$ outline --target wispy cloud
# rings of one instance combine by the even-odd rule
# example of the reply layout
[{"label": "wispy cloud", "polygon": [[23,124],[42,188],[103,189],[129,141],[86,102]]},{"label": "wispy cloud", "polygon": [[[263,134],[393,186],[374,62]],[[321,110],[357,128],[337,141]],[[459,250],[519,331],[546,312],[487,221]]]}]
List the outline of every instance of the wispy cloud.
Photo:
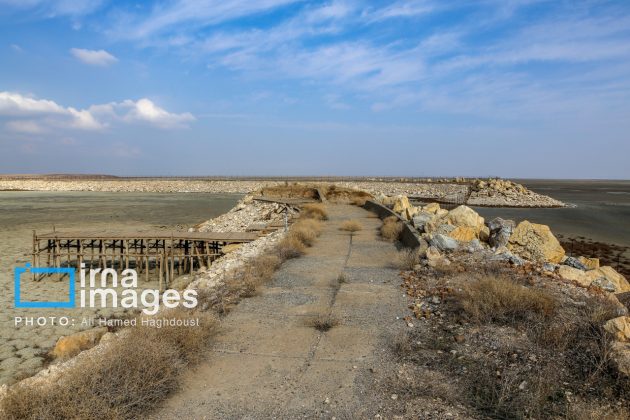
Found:
[{"label": "wispy cloud", "polygon": [[160,4],[154,7],[147,17],[124,16],[119,23],[125,27],[128,31],[117,34],[124,38],[140,39],[163,33],[184,24],[188,30],[195,28],[203,27],[247,16],[255,15],[273,10],[279,7],[294,3],[300,0],[261,0],[257,1],[239,0],[180,0],[172,2],[168,5]]},{"label": "wispy cloud", "polygon": [[89,65],[98,66],[105,67],[103,66],[108,66],[118,61],[116,57],[104,50],[92,50],[86,49],[72,48],[70,51],[73,56],[82,62]]}]

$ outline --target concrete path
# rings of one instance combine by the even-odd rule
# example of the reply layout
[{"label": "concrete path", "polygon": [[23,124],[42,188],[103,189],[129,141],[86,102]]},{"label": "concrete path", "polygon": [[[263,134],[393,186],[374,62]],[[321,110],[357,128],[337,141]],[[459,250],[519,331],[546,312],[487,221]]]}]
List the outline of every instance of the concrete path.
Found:
[{"label": "concrete path", "polygon": [[[223,320],[221,330],[206,361],[185,377],[183,389],[168,400],[157,414],[157,418],[297,418],[301,417],[350,418],[374,416],[369,392],[370,374],[378,368],[378,356],[389,343],[393,333],[404,324],[395,317],[404,315],[406,302],[399,284],[398,270],[392,266],[397,251],[393,244],[379,240],[378,232],[381,222],[376,216],[356,206],[328,205],[330,218],[316,244],[303,257],[288,261],[278,270],[273,281],[262,289],[260,296],[245,299]],[[318,331],[308,324],[316,315],[330,313],[340,321],[339,325],[326,332]],[[358,219],[364,227],[350,240],[350,235],[338,229],[346,219]],[[338,285],[337,278],[343,271],[347,281]]]}]

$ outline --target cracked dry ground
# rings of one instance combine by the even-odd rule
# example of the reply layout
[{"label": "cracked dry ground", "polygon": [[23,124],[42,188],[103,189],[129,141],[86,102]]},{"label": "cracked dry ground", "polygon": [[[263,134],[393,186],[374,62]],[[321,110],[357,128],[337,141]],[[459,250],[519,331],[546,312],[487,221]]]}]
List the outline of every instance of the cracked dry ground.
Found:
[{"label": "cracked dry ground", "polygon": [[[406,315],[406,299],[401,291],[399,272],[391,263],[396,260],[397,249],[393,244],[380,240],[378,232],[381,222],[375,215],[359,207],[330,204],[328,208],[329,220],[323,224],[323,232],[315,244],[303,257],[287,261],[276,273],[272,282],[262,287],[260,295],[242,301],[224,320],[212,347],[203,363],[187,374],[181,390],[165,402],[156,418],[339,418],[373,417],[381,411],[390,395],[377,391],[379,380],[386,371],[393,337],[407,324],[397,318]],[[309,325],[319,314],[329,314],[339,320],[339,325],[322,333]],[[347,219],[358,219],[364,228],[351,238],[349,233],[339,230],[340,225]],[[336,281],[341,273],[346,277],[343,282]]]}]

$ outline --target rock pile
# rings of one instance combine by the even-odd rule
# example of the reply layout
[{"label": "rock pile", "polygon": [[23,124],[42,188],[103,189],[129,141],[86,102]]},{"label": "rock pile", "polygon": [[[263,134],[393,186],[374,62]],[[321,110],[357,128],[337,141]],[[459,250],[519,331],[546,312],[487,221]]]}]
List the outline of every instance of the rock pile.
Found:
[{"label": "rock pile", "polygon": [[[372,179],[335,182],[337,186],[365,191],[375,195],[380,194],[414,196],[432,199],[445,199],[449,197],[467,197],[470,188],[472,192],[468,204],[486,206],[545,207],[553,207],[564,206],[564,204],[549,197],[532,192],[523,186],[506,180],[479,180],[471,181],[460,178],[435,180],[427,179],[412,181],[405,179],[396,180],[386,179],[377,181]],[[33,178],[27,177],[15,178],[0,177],[0,190],[57,191],[137,192],[172,192],[239,193],[244,194],[283,184],[276,181],[256,180],[176,179],[106,179],[54,178],[49,177]],[[321,185],[321,182],[301,182],[301,184]]]},{"label": "rock pile", "polygon": [[[508,261],[515,265],[528,264],[559,279],[572,282],[578,286],[587,288],[594,287],[605,293],[621,293],[630,291],[630,283],[610,266],[599,267],[599,260],[585,257],[573,258],[565,255],[565,251],[548,226],[524,221],[516,225],[513,221],[496,218],[487,222],[477,213],[469,207],[462,205],[450,211],[440,208],[439,204],[433,203],[420,207],[413,207],[406,196],[383,197],[380,202],[389,207],[415,227],[422,242],[426,243],[428,249],[423,249],[425,256],[424,262],[429,265],[448,264],[447,254],[457,251],[478,252],[493,260]],[[506,181],[497,185],[513,185]],[[486,184],[480,183],[480,189]]]},{"label": "rock pile", "polygon": [[238,204],[227,213],[205,222],[197,226],[197,230],[204,232],[208,231],[217,232],[232,232],[245,231],[250,225],[263,223],[267,224],[275,222],[280,222],[284,221],[286,208],[288,218],[296,215],[297,211],[293,207],[289,207],[276,203],[263,202],[254,200],[253,197],[248,195],[241,200]]},{"label": "rock pile", "polygon": [[[385,197],[381,201],[414,226],[423,245],[418,251],[421,257],[421,265],[416,268],[422,270],[422,265],[439,268],[450,265],[452,259],[467,253],[479,261],[506,261],[526,272],[546,275],[565,284],[569,287],[604,296],[616,306],[620,316],[607,321],[604,328],[614,340],[611,351],[612,361],[620,373],[630,378],[630,319],[627,308],[619,300],[630,292],[630,284],[625,277],[609,266],[600,266],[599,259],[583,257],[567,257],[561,245],[548,226],[523,221],[516,225],[513,221],[496,218],[487,222],[468,206],[460,206],[450,211],[443,209],[436,203],[414,208],[405,197]],[[413,309],[417,316],[423,311],[428,311],[426,299]]]},{"label": "rock pile", "polygon": [[483,206],[499,206],[530,207],[564,207],[564,203],[547,196],[541,195],[529,190],[522,185],[509,180],[497,179],[484,180],[478,179],[471,183],[471,194],[467,203],[470,205]]}]

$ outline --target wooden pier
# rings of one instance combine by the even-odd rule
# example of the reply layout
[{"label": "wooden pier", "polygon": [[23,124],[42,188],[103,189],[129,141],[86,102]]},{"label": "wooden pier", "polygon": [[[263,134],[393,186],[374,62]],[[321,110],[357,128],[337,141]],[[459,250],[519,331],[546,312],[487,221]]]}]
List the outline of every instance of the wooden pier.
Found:
[{"label": "wooden pier", "polygon": [[178,232],[156,231],[78,231],[66,230],[39,234],[33,231],[33,242],[32,263],[33,267],[74,267],[78,269],[84,263],[86,269],[96,268],[111,268],[121,271],[128,268],[137,270],[139,278],[143,276],[149,282],[149,271],[153,270],[157,275],[160,289],[170,284],[177,275],[192,273],[196,268],[209,267],[214,260],[223,255],[222,249],[225,245],[251,242],[260,236],[255,232]]}]

